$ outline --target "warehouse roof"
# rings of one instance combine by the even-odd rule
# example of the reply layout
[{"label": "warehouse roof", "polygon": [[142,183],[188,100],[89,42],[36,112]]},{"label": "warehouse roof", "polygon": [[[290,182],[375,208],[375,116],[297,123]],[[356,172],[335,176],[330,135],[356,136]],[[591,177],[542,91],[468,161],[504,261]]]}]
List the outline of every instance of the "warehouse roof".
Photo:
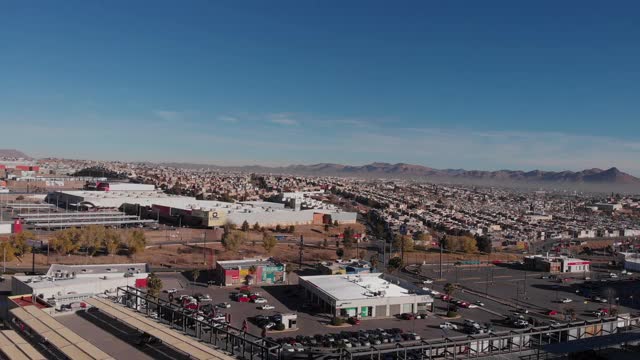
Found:
[{"label": "warehouse roof", "polygon": [[354,300],[378,297],[402,297],[415,296],[409,290],[392,283],[385,279],[383,275],[379,273],[372,274],[342,275],[304,276],[299,278],[315,286],[336,300]]}]

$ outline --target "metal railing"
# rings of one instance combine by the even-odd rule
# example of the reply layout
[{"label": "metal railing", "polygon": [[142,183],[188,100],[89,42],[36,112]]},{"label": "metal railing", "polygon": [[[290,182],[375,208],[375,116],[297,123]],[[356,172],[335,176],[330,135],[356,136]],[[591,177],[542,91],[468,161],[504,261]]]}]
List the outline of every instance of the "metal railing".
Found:
[{"label": "metal railing", "polygon": [[116,301],[128,307],[149,315],[154,311],[157,315],[157,320],[185,334],[196,338],[241,359],[252,360],[280,360],[282,356],[282,350],[280,345],[268,339],[256,336],[223,322],[208,318],[199,320],[192,315],[190,311],[179,305],[151,295],[134,287],[128,286],[124,287],[118,287]]}]

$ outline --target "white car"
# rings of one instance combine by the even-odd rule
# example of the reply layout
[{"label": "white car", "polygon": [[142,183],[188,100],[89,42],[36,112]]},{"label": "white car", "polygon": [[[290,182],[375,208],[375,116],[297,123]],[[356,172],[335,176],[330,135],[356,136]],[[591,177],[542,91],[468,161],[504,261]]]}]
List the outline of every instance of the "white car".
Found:
[{"label": "white car", "polygon": [[609,276],[611,278],[618,278],[618,275],[614,273],[610,273]]},{"label": "white car", "polygon": [[569,303],[573,301],[572,299],[568,298],[564,298],[559,301],[562,303]]},{"label": "white car", "polygon": [[261,306],[260,305],[259,309],[264,310],[272,310],[276,308],[273,305],[265,304]]},{"label": "white car", "polygon": [[261,304],[267,303],[267,300],[264,298],[256,298],[253,302],[258,304],[263,303]]},{"label": "white car", "polygon": [[282,350],[284,350],[286,352],[294,352],[296,351],[293,346],[294,345],[288,344],[290,343],[286,343],[282,345]]},{"label": "white car", "polygon": [[170,294],[178,293],[176,292],[179,291],[175,288],[170,288],[172,289],[165,289],[164,292]]},{"label": "white car", "polygon": [[423,284],[432,284],[433,282],[433,280],[429,279],[425,280],[423,280]]},{"label": "white car", "polygon": [[304,349],[303,345],[299,343],[294,343],[296,344],[293,344],[294,349],[298,352],[303,352],[304,350]]},{"label": "white car", "polygon": [[458,329],[457,325],[450,322],[445,322],[441,324],[438,326],[442,329],[451,329],[456,330]]},{"label": "white car", "polygon": [[227,302],[222,302],[224,303],[220,303],[216,305],[219,308],[230,308],[231,306],[231,304]]},{"label": "white car", "polygon": [[486,305],[482,302],[480,301],[475,301],[474,304],[475,305],[483,307]]}]

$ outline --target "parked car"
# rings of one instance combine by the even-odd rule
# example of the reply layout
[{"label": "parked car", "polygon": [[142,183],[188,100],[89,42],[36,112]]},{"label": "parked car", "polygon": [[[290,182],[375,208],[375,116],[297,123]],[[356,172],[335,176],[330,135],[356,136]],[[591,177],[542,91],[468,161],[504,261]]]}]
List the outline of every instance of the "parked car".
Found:
[{"label": "parked car", "polygon": [[448,329],[457,330],[458,328],[458,326],[457,325],[450,322],[446,322],[442,323],[438,326],[442,329]]},{"label": "parked car", "polygon": [[569,303],[573,301],[572,299],[568,298],[563,298],[559,301],[562,303]]},{"label": "parked car", "polygon": [[355,317],[349,317],[347,321],[350,324],[354,325],[358,325],[362,322],[360,320]]},{"label": "parked car", "polygon": [[199,294],[199,295],[195,297],[199,302],[207,302],[212,301],[212,298],[207,294]]},{"label": "parked car", "polygon": [[231,306],[231,304],[227,302],[224,302],[217,304],[216,307],[221,308],[230,308]]},{"label": "parked car", "polygon": [[253,302],[258,304],[262,304],[267,303],[267,300],[265,298],[261,298],[259,297],[254,299],[253,298]]},{"label": "parked car", "polygon": [[267,304],[265,304],[261,306],[260,305],[259,309],[264,310],[271,310],[275,309],[275,306]]},{"label": "parked car", "polygon": [[484,307],[485,305],[483,302],[479,301],[475,301],[474,304],[478,306]]},{"label": "parked car", "polygon": [[164,291],[165,293],[172,294],[177,293],[178,290],[175,288],[171,288],[169,289],[165,289]]},{"label": "parked car", "polygon": [[429,279],[425,279],[427,280],[423,280],[423,284],[432,284],[433,282],[433,280]]},{"label": "parked car", "polygon": [[400,315],[401,319],[406,320],[411,320],[415,319],[415,315],[411,313],[404,313]]},{"label": "parked car", "polygon": [[527,327],[530,325],[526,320],[517,320],[513,322],[514,326],[522,328]]},{"label": "parked car", "polygon": [[554,316],[558,314],[559,313],[555,310],[549,310],[547,313],[548,316]]}]

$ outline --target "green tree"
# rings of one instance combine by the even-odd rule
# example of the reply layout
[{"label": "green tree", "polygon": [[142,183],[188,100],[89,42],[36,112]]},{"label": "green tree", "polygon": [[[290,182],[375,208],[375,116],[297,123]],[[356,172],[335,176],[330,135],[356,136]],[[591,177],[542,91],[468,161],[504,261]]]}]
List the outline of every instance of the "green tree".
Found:
[{"label": "green tree", "polygon": [[261,229],[261,228],[258,222],[256,222],[253,226],[253,230],[256,231],[260,231]]},{"label": "green tree", "polygon": [[226,251],[235,251],[240,247],[243,242],[244,238],[241,234],[236,231],[233,231],[223,236],[222,240],[222,244]]},{"label": "green tree", "polygon": [[27,244],[29,240],[35,240],[36,238],[35,234],[29,230],[25,230],[18,233],[12,234],[10,237],[10,242],[12,247],[15,251],[15,256],[21,256],[31,251],[31,247]]},{"label": "green tree", "polygon": [[250,228],[250,227],[249,223],[245,220],[242,224],[241,226],[241,230],[245,232],[247,232]]},{"label": "green tree", "polygon": [[388,262],[388,267],[391,272],[395,271],[401,268],[403,265],[402,259],[399,257],[392,257]]},{"label": "green tree", "polygon": [[276,238],[272,235],[267,233],[263,233],[263,246],[265,250],[267,253],[271,254],[272,250],[276,247],[277,243],[277,242]]},{"label": "green tree", "polygon": [[338,258],[342,258],[344,255],[344,250],[342,248],[338,248],[336,251],[336,254]]},{"label": "green tree", "polygon": [[162,280],[154,273],[156,272],[152,272],[148,275],[147,282],[147,294],[152,295],[150,296],[158,297],[159,294],[163,286]]},{"label": "green tree", "polygon": [[348,227],[344,230],[343,235],[343,243],[345,248],[347,249],[351,249],[355,243],[354,230],[350,227]]},{"label": "green tree", "polygon": [[476,236],[477,247],[480,252],[487,253],[491,253],[492,251],[492,243],[490,238],[486,236],[478,236],[477,238]]},{"label": "green tree", "polygon": [[288,228],[288,232],[290,233],[294,233],[295,231],[295,227],[294,225],[290,225]]}]

